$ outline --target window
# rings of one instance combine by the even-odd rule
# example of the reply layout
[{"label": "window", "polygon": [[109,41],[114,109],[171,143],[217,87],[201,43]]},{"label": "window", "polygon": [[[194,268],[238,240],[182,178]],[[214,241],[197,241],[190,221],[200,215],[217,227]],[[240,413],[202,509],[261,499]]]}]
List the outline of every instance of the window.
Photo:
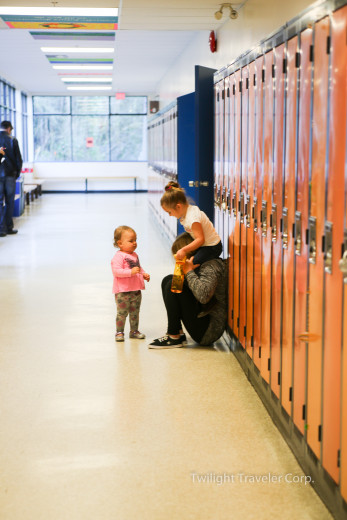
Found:
[{"label": "window", "polygon": [[34,118],[34,156],[36,161],[145,161],[147,157],[146,136],[147,114],[147,96],[129,96],[119,101],[115,97],[101,96],[34,96],[33,100]]},{"label": "window", "polygon": [[0,79],[0,120],[10,120],[12,124],[15,128],[16,118],[16,109],[15,92],[15,88],[5,81]]}]

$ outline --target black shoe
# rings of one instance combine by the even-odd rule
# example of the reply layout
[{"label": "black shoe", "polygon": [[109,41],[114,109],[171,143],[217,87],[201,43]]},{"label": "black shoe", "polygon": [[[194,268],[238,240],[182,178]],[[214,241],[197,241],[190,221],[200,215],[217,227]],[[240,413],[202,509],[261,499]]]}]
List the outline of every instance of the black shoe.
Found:
[{"label": "black shoe", "polygon": [[9,235],[17,234],[18,232],[18,230],[14,229],[10,229],[12,230],[8,230],[7,233]]},{"label": "black shoe", "polygon": [[209,314],[215,306],[217,304],[217,300],[214,295],[209,301],[207,304],[203,304],[202,306],[202,310],[197,316],[197,318],[200,318],[205,316]]},{"label": "black shoe", "polygon": [[159,349],[164,348],[162,349],[183,347],[182,340],[182,335],[177,339],[171,338],[170,336],[166,335],[162,337],[155,340],[150,344],[149,343],[148,348],[153,349]]},{"label": "black shoe", "polygon": [[181,335],[180,333],[180,338],[182,345],[182,346],[186,346],[188,344],[186,335],[183,332]]},{"label": "black shoe", "polygon": [[6,232],[0,232],[0,237],[4,237],[8,234]]}]

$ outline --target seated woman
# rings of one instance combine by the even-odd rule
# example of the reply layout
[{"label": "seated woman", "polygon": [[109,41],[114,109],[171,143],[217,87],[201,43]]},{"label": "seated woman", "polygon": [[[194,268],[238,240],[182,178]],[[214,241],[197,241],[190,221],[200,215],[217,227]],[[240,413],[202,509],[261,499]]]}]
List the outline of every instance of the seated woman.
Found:
[{"label": "seated woman", "polygon": [[[210,345],[222,336],[226,326],[227,312],[227,280],[226,265],[222,259],[212,259],[199,266],[193,264],[193,260],[189,258],[194,256],[194,251],[187,254],[187,259],[183,267],[185,279],[182,293],[171,293],[172,274],[167,276],[162,280],[162,292],[168,318],[168,326],[166,335],[153,341],[148,347],[157,349],[182,347],[187,341],[182,329],[182,323],[192,339],[201,345]],[[192,237],[186,232],[176,238],[172,246],[172,253],[175,254],[178,250],[192,242]],[[215,295],[216,303],[208,315],[199,318],[198,316],[202,309],[202,305],[208,302]]]}]

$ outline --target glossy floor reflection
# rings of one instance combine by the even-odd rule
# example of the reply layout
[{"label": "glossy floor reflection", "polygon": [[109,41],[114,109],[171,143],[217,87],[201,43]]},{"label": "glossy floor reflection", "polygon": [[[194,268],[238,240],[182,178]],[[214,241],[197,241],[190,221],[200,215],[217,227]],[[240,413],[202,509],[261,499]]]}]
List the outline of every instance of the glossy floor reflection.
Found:
[{"label": "glossy floor reflection", "polygon": [[[165,314],[160,295],[160,279],[174,269],[168,243],[158,230],[148,208],[146,194],[46,194],[34,202],[16,222],[19,234],[0,239],[1,328],[0,373],[1,414],[0,441],[0,520],[238,520],[279,518],[283,520],[295,518],[324,520],[332,518],[314,491],[303,482],[296,482],[294,476],[302,476],[302,471],[235,359],[219,342],[214,349],[195,347],[164,351],[148,350],[146,341],[127,339],[123,344],[114,342],[115,303],[111,293],[112,281],[110,261],[114,253],[112,242],[114,228],[122,223],[134,227],[138,234],[138,252],[142,265],[153,276],[143,296],[140,327],[149,340],[165,333]],[[272,482],[257,482],[262,475],[283,476]]]}]

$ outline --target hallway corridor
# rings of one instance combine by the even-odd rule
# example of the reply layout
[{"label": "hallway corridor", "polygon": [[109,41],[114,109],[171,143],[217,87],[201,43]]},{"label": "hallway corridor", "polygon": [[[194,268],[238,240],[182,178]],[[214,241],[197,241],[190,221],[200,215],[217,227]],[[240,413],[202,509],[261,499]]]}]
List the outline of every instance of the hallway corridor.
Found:
[{"label": "hallway corridor", "polygon": [[[45,194],[26,209],[22,218],[15,220],[19,235],[0,238],[0,397],[0,520],[266,520],[273,519],[328,520],[332,517],[305,478],[301,469],[236,360],[221,341],[212,348],[193,347],[160,351],[147,349],[148,341],[164,334],[166,325],[165,311],[161,301],[160,280],[174,269],[169,242],[160,234],[149,211],[146,194]],[[139,261],[152,278],[144,290],[139,329],[146,334],[147,340],[129,340],[127,322],[125,343],[114,342],[115,301],[112,292],[111,259],[114,253],[113,229],[122,223],[131,226],[137,231]]]}]

